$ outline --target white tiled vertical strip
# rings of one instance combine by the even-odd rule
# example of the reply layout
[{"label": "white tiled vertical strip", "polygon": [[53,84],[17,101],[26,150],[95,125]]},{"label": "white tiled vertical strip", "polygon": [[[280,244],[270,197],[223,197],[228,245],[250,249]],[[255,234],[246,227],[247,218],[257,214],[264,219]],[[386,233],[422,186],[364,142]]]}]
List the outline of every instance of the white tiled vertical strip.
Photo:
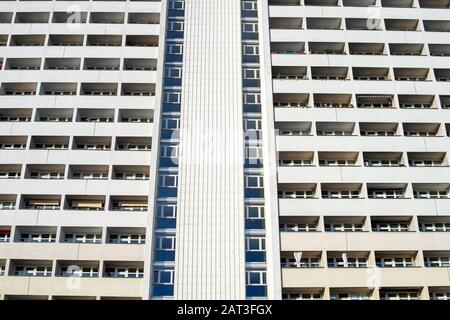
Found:
[{"label": "white tiled vertical strip", "polygon": [[191,0],[186,2],[185,10],[185,36],[181,140],[179,183],[179,206],[178,213],[175,294],[176,299],[241,299],[245,298],[243,181],[242,85],[241,75],[240,0]]}]

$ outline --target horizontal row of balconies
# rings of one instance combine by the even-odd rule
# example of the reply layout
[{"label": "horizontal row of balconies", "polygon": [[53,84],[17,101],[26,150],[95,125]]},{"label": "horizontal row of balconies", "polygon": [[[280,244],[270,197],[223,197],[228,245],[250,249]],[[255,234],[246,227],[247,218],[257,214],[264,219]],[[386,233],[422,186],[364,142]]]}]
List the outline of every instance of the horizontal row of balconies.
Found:
[{"label": "horizontal row of balconies", "polygon": [[34,82],[3,82],[0,87],[0,95],[12,95],[16,96],[33,95],[39,94],[40,95],[65,96],[83,95],[96,96],[116,96],[119,94],[123,96],[155,96],[155,83],[97,83],[81,83],[78,90],[78,83],[74,82],[69,83],[65,82],[40,83]]},{"label": "horizontal row of balconies", "polygon": [[128,195],[124,196],[116,195],[112,195],[107,198],[105,195],[65,195],[61,201],[61,195],[52,194],[38,195],[20,195],[20,201],[16,201],[18,195],[12,194],[2,194],[0,197],[0,210],[13,210],[17,207],[21,210],[61,210],[62,207],[65,210],[92,211],[103,211],[107,210],[112,211],[137,212],[147,211],[148,207],[148,196],[135,196]]},{"label": "horizontal row of balconies", "polygon": [[350,54],[350,55],[397,56],[408,57],[406,56],[422,57],[430,55],[435,57],[444,56],[450,56],[450,44],[414,43],[375,43],[353,42],[316,42],[312,41],[306,42],[271,42],[271,50],[275,58],[279,55],[293,55],[298,59],[302,59],[306,54],[315,55],[338,55],[338,56]]},{"label": "horizontal row of balconies", "polygon": [[74,108],[37,108],[33,114],[33,108],[0,108],[0,122],[31,122],[33,118],[35,122],[51,122],[64,123],[76,121],[77,122],[100,123],[111,123],[115,122],[132,123],[153,123],[153,110],[149,109],[117,109],[117,119],[116,116],[116,109],[77,108],[74,116]]},{"label": "horizontal row of balconies", "polygon": [[438,183],[408,183],[404,182],[392,183],[385,183],[381,182],[373,183],[344,182],[328,183],[304,182],[299,183],[291,182],[289,183],[278,183],[278,198],[283,199],[375,199],[450,199],[450,183],[446,182]]},{"label": "horizontal row of balconies", "polygon": [[341,6],[346,7],[375,7],[398,8],[419,8],[448,9],[450,6],[448,0],[418,0],[420,1],[406,0],[399,1],[391,0],[269,0],[269,6],[326,6],[337,7]]},{"label": "horizontal row of balconies", "polygon": [[386,232],[404,234],[397,236],[399,238],[409,236],[414,232],[435,233],[440,233],[444,232],[443,236],[450,237],[450,216],[416,216],[406,215],[402,216],[390,215],[379,215],[375,216],[281,216],[279,219],[280,225],[279,227],[281,232],[305,233],[311,232],[316,233],[327,232],[346,232],[383,233],[378,237],[387,236]]},{"label": "horizontal row of balconies", "polygon": [[133,47],[157,47],[159,37],[156,35],[113,35],[107,34],[97,35],[87,34],[89,35],[77,34],[52,34],[48,35],[44,34],[10,35],[4,34],[0,34],[0,46],[6,46],[9,42],[9,46],[92,46],[109,46],[118,47],[122,46]]},{"label": "horizontal row of balconies", "polygon": [[55,226],[22,226],[15,226],[17,227],[5,226],[0,226],[0,243],[8,243],[11,241],[15,243],[53,243],[88,244],[145,244],[145,228],[127,227],[108,227],[104,228],[98,227],[68,227],[64,226],[59,228]]},{"label": "horizontal row of balconies", "polygon": [[110,169],[108,165],[68,165],[66,170],[66,164],[26,164],[23,172],[22,164],[0,164],[0,179],[20,179],[22,176],[26,179],[58,180],[65,179],[92,180],[106,180],[110,179],[119,180],[149,180],[149,175],[150,167],[147,165],[138,166],[134,165],[113,165],[110,173]]},{"label": "horizontal row of balconies", "polygon": [[311,135],[326,136],[356,136],[358,135],[368,137],[393,137],[397,136],[412,137],[441,137],[450,136],[450,123],[412,123],[404,122],[402,123],[390,122],[330,122],[332,121],[322,122],[318,121],[313,124],[313,122],[296,122],[278,121],[274,124],[278,136],[307,136]]},{"label": "horizontal row of balconies", "polygon": [[0,69],[9,70],[80,70],[81,65],[83,70],[109,71],[117,71],[121,70],[128,71],[156,71],[157,59],[151,59],[125,58],[122,63],[120,58],[44,58],[9,58],[5,62],[1,58],[0,65]]},{"label": "horizontal row of balconies", "polygon": [[290,176],[293,172],[301,170],[299,167],[306,167],[302,174],[307,170],[313,170],[312,166],[329,167],[392,167],[396,168],[403,167],[448,167],[448,158],[446,152],[383,152],[345,152],[321,151],[317,152],[311,151],[285,152],[278,152],[279,172],[279,179]]},{"label": "horizontal row of balconies", "polygon": [[270,29],[293,30],[332,30],[336,31],[343,30],[390,31],[414,31],[437,32],[450,32],[450,20],[431,20],[409,19],[396,19],[380,18],[379,16],[370,18],[353,18],[331,17],[294,17],[271,17],[269,21]]},{"label": "horizontal row of balconies", "polygon": [[279,80],[354,80],[377,81],[429,81],[450,82],[450,69],[434,68],[413,68],[369,67],[353,67],[331,66],[313,66],[309,67],[305,66],[272,66],[272,78]]},{"label": "horizontal row of balconies", "polygon": [[0,12],[0,23],[25,23],[29,24],[44,23],[85,23],[88,21],[89,23],[108,24],[122,24],[126,23],[131,24],[159,24],[159,13],[145,12],[93,12],[45,12],[42,11],[38,12]]},{"label": "horizontal row of balconies", "polygon": [[76,150],[105,151],[117,150],[118,151],[151,151],[152,140],[151,137],[116,137],[113,142],[113,137],[101,136],[74,136],[71,140],[71,136],[31,136],[29,146],[27,142],[28,138],[27,136],[0,136],[0,150],[25,150],[28,148],[34,150],[67,150],[71,149]]},{"label": "horizontal row of balconies", "polygon": [[334,94],[330,93],[275,93],[273,97],[274,106],[278,108],[307,108],[313,106],[316,108],[332,108],[345,109],[350,108],[373,109],[393,109],[397,108],[404,109],[424,109],[429,110],[442,108],[443,109],[450,109],[450,96],[444,95],[434,96],[436,95],[416,94],[352,94],[338,93]]},{"label": "horizontal row of balconies", "polygon": [[[360,276],[363,272],[370,273],[371,269],[361,272],[357,272],[353,275],[351,270],[312,270],[302,270],[302,276],[309,277],[319,277],[326,280],[333,286],[324,288],[324,286],[316,283],[316,287],[299,287],[295,288],[289,287],[287,283],[283,290],[282,299],[285,300],[450,300],[450,286],[428,286],[418,287],[417,285],[405,286],[398,284],[394,286],[388,283],[384,286],[380,288],[367,285],[363,283],[364,280],[358,277],[360,287],[349,287],[339,281],[328,281],[333,277],[345,277]],[[388,275],[390,280],[394,277],[398,270],[392,270],[386,269],[378,273],[381,275]],[[296,276],[291,274],[295,270],[283,270],[284,274],[291,279]],[[375,278],[366,277],[370,281]],[[330,275],[325,278],[322,277],[325,275]],[[343,287],[336,287],[341,284]]]}]

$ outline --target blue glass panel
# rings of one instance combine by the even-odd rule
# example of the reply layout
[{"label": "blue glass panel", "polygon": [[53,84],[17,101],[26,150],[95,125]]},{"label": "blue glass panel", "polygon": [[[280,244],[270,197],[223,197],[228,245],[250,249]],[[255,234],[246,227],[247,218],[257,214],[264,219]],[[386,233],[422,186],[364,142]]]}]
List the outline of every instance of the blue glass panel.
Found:
[{"label": "blue glass panel", "polygon": [[161,250],[155,250],[154,262],[155,261],[161,262],[164,261],[175,261],[175,251]]},{"label": "blue glass panel", "polygon": [[159,229],[172,228],[176,228],[176,219],[172,218],[157,218],[156,221],[156,226],[155,228]]},{"label": "blue glass panel", "polygon": [[169,188],[159,187],[158,190],[158,197],[164,197],[162,198],[171,197],[177,197],[177,188]]},{"label": "blue glass panel", "polygon": [[245,197],[248,198],[263,198],[264,196],[264,188],[245,188]]},{"label": "blue glass panel", "polygon": [[246,296],[249,297],[263,297],[267,296],[267,287],[264,285],[260,285],[262,286],[246,286]]},{"label": "blue glass panel", "polygon": [[245,222],[245,229],[264,229],[265,227],[265,223],[264,219],[246,219]]},{"label": "blue glass panel", "polygon": [[152,287],[152,292],[153,296],[173,296],[174,294],[174,285],[170,285],[154,284]]},{"label": "blue glass panel", "polygon": [[266,256],[265,252],[246,252],[246,262],[265,262],[266,260]]},{"label": "blue glass panel", "polygon": [[180,112],[181,110],[181,104],[176,104],[164,103],[163,106],[163,112]]}]

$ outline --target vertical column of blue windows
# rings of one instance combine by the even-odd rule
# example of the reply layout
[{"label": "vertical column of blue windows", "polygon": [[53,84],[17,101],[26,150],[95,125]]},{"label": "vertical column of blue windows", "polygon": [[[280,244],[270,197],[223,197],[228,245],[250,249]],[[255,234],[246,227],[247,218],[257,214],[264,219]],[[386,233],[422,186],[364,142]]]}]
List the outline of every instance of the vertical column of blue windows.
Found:
[{"label": "vertical column of blue windows", "polygon": [[157,195],[154,240],[153,259],[152,297],[158,299],[173,298],[174,294],[176,230],[178,183],[178,159],[181,101],[181,93],[183,62],[184,16],[184,0],[169,0],[167,9],[165,50],[164,61],[164,72],[160,136],[159,164],[157,182]]},{"label": "vertical column of blue windows", "polygon": [[258,7],[258,0],[241,0],[242,43],[242,68],[243,90],[243,121],[245,157],[244,164],[245,220],[246,294],[247,299],[259,299],[267,297],[266,264],[265,204],[264,199],[263,154],[262,148],[263,144],[262,135],[261,92],[259,38]]}]

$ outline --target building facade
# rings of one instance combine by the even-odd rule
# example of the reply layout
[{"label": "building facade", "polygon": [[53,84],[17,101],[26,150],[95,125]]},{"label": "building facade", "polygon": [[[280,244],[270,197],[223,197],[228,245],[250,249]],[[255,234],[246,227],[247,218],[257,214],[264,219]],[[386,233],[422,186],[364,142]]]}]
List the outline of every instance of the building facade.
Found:
[{"label": "building facade", "polygon": [[0,1],[0,299],[263,299],[404,300],[450,299],[450,173],[447,153],[450,149],[450,0],[211,0],[21,1]]}]

